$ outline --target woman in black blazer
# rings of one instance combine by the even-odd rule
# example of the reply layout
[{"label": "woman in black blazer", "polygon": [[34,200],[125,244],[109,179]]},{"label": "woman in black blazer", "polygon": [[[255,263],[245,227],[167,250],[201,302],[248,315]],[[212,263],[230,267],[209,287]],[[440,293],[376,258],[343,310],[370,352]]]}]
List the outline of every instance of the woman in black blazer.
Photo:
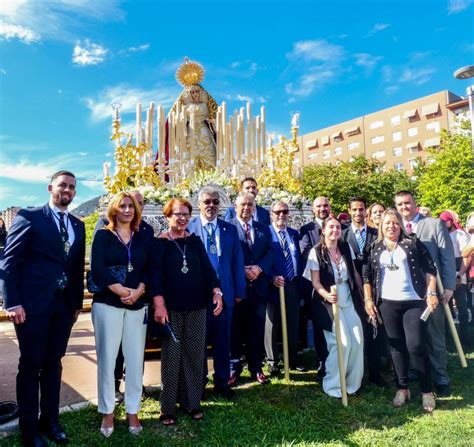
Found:
[{"label": "woman in black blazer", "polygon": [[405,232],[401,216],[394,208],[384,211],[379,227],[378,239],[372,244],[369,255],[363,267],[365,309],[370,318],[376,319],[379,311],[382,317],[390,344],[392,358],[394,365],[398,390],[393,401],[395,408],[404,405],[410,398],[408,379],[408,370],[410,362],[418,373],[422,395],[422,408],[430,413],[435,407],[435,401],[432,392],[429,358],[426,349],[426,323],[420,318],[427,308],[433,313],[438,303],[436,292],[436,268],[427,248],[415,237],[411,237]]}]

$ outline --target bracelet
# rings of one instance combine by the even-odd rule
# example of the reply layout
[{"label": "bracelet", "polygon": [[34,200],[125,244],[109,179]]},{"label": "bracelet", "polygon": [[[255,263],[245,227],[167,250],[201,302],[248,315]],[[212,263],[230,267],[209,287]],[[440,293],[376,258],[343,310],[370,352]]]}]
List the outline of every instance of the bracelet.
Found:
[{"label": "bracelet", "polygon": [[217,291],[212,294],[214,295],[218,295],[222,297],[223,295],[224,294],[220,291]]},{"label": "bracelet", "polygon": [[432,296],[437,296],[437,293],[432,291],[427,291],[427,295]]}]

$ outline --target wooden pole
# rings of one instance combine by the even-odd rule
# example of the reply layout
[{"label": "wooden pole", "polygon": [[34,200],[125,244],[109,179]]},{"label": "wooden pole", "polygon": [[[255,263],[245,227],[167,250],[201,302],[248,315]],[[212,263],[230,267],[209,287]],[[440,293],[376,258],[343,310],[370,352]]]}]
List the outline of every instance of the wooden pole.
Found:
[{"label": "wooden pole", "polygon": [[[280,308],[281,314],[282,337],[283,345],[284,374],[285,381],[289,382],[290,378],[289,369],[289,356],[288,343],[287,324],[286,311],[285,294],[284,287],[279,287]],[[274,355],[277,356],[277,353]]]},{"label": "wooden pole", "polygon": [[[340,324],[339,311],[339,307],[337,303],[332,303],[332,308],[335,326],[337,347],[338,361],[341,390],[342,402],[343,406],[348,406],[347,390],[346,385],[346,374],[344,364],[343,353],[342,338]],[[331,293],[337,293],[337,289],[335,285],[331,287]]]},{"label": "wooden pole", "polygon": [[[443,305],[446,316],[455,345],[457,350],[461,365],[463,368],[467,368],[467,364],[464,352],[456,329],[448,303],[443,303]],[[437,284],[440,296],[442,297],[444,293],[444,288],[440,277],[438,272],[437,277]]]}]

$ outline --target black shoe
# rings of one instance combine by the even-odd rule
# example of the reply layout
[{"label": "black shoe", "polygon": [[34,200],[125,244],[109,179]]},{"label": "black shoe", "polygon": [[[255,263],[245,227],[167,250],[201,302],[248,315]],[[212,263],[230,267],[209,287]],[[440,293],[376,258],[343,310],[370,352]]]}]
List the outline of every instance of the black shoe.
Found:
[{"label": "black shoe", "polygon": [[449,397],[451,394],[450,386],[448,385],[436,385],[436,393],[438,397]]},{"label": "black shoe", "polygon": [[40,421],[39,426],[39,431],[43,434],[49,439],[57,444],[61,445],[65,445],[69,443],[69,439],[67,435],[64,430],[59,423],[58,420],[52,420],[48,422],[44,422]]},{"label": "black shoe", "polygon": [[277,364],[273,363],[270,363],[268,369],[270,375],[273,376],[278,376],[280,372],[280,369]]},{"label": "black shoe", "polygon": [[388,386],[388,385],[381,375],[376,375],[378,376],[370,376],[369,378],[369,382],[376,385],[378,387],[383,388],[387,388]]},{"label": "black shoe", "polygon": [[228,386],[223,387],[219,386],[214,386],[214,390],[215,394],[228,400],[232,400],[235,396],[235,392]]},{"label": "black shoe", "polygon": [[228,381],[229,388],[230,387],[234,387],[238,385],[238,381],[240,377],[240,374],[233,372],[230,377]]},{"label": "black shoe", "polygon": [[22,445],[25,447],[46,447],[48,446],[48,442],[46,440],[42,435],[38,434],[36,436],[32,437],[23,437],[22,441]]},{"label": "black shoe", "polygon": [[270,383],[270,380],[261,372],[255,373],[257,374],[252,375],[252,378],[258,382],[260,384],[265,385]]},{"label": "black shoe", "polygon": [[317,371],[316,378],[318,382],[322,382],[324,377],[325,377],[326,373],[325,367],[322,367]]}]

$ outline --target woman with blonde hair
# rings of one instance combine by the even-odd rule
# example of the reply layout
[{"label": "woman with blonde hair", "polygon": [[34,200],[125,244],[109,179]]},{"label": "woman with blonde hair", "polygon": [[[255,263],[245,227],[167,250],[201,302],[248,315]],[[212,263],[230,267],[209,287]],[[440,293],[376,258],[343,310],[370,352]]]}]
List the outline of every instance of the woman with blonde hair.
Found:
[{"label": "woman with blonde hair", "polygon": [[377,229],[379,225],[381,216],[384,211],[385,211],[385,207],[383,204],[375,202],[368,208],[367,213],[367,225],[370,227]]},{"label": "woman with blonde hair", "polygon": [[370,318],[376,319],[379,312],[382,317],[391,349],[392,358],[396,375],[397,391],[392,403],[397,408],[407,403],[410,398],[408,371],[410,363],[417,372],[422,394],[422,408],[428,412],[432,412],[436,406],[432,391],[429,357],[427,353],[426,324],[421,318],[434,311],[438,304],[436,292],[436,278],[437,270],[428,250],[422,242],[406,234],[401,215],[392,207],[383,213],[379,228],[378,238],[372,246],[363,267],[365,309]]},{"label": "woman with blonde hair", "polygon": [[[159,286],[154,288],[146,279],[154,277],[158,285],[160,279],[155,270],[150,276],[149,271],[152,267],[151,248],[155,246],[149,243],[149,239],[139,229],[141,217],[141,209],[133,195],[127,192],[120,192],[113,197],[108,206],[107,213],[109,224],[96,232],[92,245],[91,262],[91,277],[93,281],[90,286],[94,288],[92,311],[92,321],[94,326],[96,343],[98,376],[98,410],[103,416],[100,432],[104,437],[110,437],[114,430],[115,387],[114,372],[116,358],[121,344],[127,370],[125,381],[125,406],[130,434],[137,436],[141,433],[142,427],[137,416],[140,406],[142,390],[143,362],[147,320],[147,303],[144,297],[145,287],[155,294],[160,292]],[[153,256],[158,258],[160,254],[155,248]]]}]

